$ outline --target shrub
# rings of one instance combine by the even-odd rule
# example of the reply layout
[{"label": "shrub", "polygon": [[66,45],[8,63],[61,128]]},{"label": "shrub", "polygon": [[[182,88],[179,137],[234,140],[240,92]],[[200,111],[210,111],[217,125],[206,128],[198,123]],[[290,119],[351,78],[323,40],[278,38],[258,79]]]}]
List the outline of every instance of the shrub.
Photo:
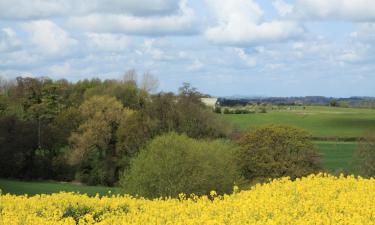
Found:
[{"label": "shrub", "polygon": [[231,111],[227,108],[225,108],[223,112],[225,114],[231,114]]},{"label": "shrub", "polygon": [[242,175],[248,180],[257,179],[276,178],[285,176],[289,176],[293,179],[316,172],[321,168],[318,155],[314,148],[314,146],[310,140],[309,134],[303,130],[294,127],[283,125],[264,125],[253,130],[249,130],[240,138],[239,143],[241,147],[240,151],[238,151],[237,158],[238,163],[241,168]]},{"label": "shrub", "polygon": [[207,194],[212,190],[222,193],[229,193],[238,177],[238,170],[234,160],[234,152],[236,148],[229,143],[220,140],[212,141],[195,140],[183,135],[179,135],[175,133],[170,133],[156,138],[147,145],[131,163],[130,170],[125,172],[120,179],[120,183],[126,193],[152,198],[164,196],[177,196],[181,193],[202,195]]},{"label": "shrub", "polygon": [[222,112],[222,111],[221,107],[217,106],[214,108],[214,112],[218,114],[221,114]]},{"label": "shrub", "polygon": [[358,147],[355,152],[354,157],[355,167],[357,167],[358,173],[363,176],[368,177],[370,177],[375,176],[375,134],[368,134],[360,139],[358,143]]}]

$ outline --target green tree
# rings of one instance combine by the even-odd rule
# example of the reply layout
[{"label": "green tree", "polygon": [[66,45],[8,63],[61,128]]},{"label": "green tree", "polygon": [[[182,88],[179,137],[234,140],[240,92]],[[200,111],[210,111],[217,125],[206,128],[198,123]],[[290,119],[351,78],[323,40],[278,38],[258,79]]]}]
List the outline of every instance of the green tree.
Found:
[{"label": "green tree", "polygon": [[265,125],[254,129],[250,129],[242,135],[239,141],[241,148],[237,155],[238,164],[240,165],[243,176],[248,180],[259,179],[276,178],[285,176],[289,176],[293,179],[317,172],[321,169],[318,153],[316,152],[313,144],[310,140],[310,135],[304,130],[290,126],[284,125]]},{"label": "green tree", "polygon": [[239,175],[237,166],[234,162],[234,152],[237,148],[229,143],[221,140],[215,141],[196,140],[189,138],[185,135],[179,135],[175,133],[170,133],[165,135],[157,137],[150,142],[145,148],[141,150],[138,156],[133,160],[129,171],[125,171],[120,180],[121,185],[126,193],[152,198],[164,196],[171,196],[176,197],[179,193],[194,194],[200,195],[207,194],[212,190],[216,190],[219,194],[231,192],[234,184],[239,179]]},{"label": "green tree", "polygon": [[[130,160],[133,156],[137,154],[140,149],[156,134],[156,121],[151,119],[149,116],[142,111],[136,111],[129,114],[121,120],[119,127],[116,134],[117,138],[116,150],[118,157],[118,162],[119,166],[118,169],[123,168],[121,169],[128,168]],[[117,175],[119,171],[117,169],[116,173]]]},{"label": "green tree", "polygon": [[211,109],[204,105],[204,104],[201,100],[202,94],[198,92],[196,88],[191,87],[189,83],[184,83],[182,87],[179,90],[179,94],[177,100],[176,106],[176,110],[178,113],[178,125],[176,129],[178,133],[186,133],[189,137],[196,138],[219,137],[225,137],[229,133],[228,126],[223,121],[219,121],[215,114],[213,113]]},{"label": "green tree", "polygon": [[79,126],[78,130],[71,135],[70,140],[72,147],[71,158],[72,164],[78,164],[80,169],[80,178],[85,182],[92,184],[100,184],[113,185],[116,180],[115,174],[116,168],[115,160],[116,158],[116,148],[117,138],[116,133],[121,120],[123,118],[131,111],[125,109],[121,103],[113,97],[103,96],[94,96],[82,104],[79,109],[83,119],[83,123]]}]

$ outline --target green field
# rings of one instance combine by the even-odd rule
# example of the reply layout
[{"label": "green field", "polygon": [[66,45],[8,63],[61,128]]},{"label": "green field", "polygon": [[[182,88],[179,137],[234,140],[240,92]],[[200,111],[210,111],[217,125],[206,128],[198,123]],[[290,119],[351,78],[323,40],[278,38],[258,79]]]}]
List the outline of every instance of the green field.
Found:
[{"label": "green field", "polygon": [[109,191],[113,194],[120,194],[120,188],[113,188],[96,186],[92,186],[78,185],[69,183],[47,182],[28,182],[16,181],[12,180],[0,179],[0,188],[3,194],[10,193],[19,195],[26,194],[30,195],[41,194],[47,194],[54,193],[62,191],[69,192],[78,192],[82,194],[86,194],[90,196],[95,196],[97,192],[101,196],[105,195],[109,195]]},{"label": "green field", "polygon": [[[375,109],[343,108],[319,106],[309,106],[305,107],[299,106],[286,107],[281,110],[270,110],[266,113],[242,114],[222,114],[218,116],[241,129],[249,128],[265,124],[284,124],[291,125],[305,129],[309,132],[316,138],[338,140],[348,138],[356,138],[360,137],[367,132],[375,132]],[[356,147],[356,142],[316,141],[315,144],[321,156],[324,167],[332,173],[346,172],[355,173],[352,163],[352,157]]]},{"label": "green field", "polygon": [[333,173],[347,172],[351,173],[355,173],[353,166],[352,161],[353,154],[356,148],[356,143],[352,142],[326,142],[321,141],[315,142],[318,152],[320,153],[323,165],[326,169]]},{"label": "green field", "polygon": [[315,137],[327,137],[334,138],[339,137],[343,138],[354,137],[360,137],[366,132],[371,131],[375,132],[375,110],[373,109],[336,108],[332,107],[316,106],[305,107],[291,107],[290,110],[272,110],[266,113],[242,114],[223,114],[219,116],[242,129],[259,125],[272,123],[277,124],[287,124],[296,126],[304,129],[310,132]]}]

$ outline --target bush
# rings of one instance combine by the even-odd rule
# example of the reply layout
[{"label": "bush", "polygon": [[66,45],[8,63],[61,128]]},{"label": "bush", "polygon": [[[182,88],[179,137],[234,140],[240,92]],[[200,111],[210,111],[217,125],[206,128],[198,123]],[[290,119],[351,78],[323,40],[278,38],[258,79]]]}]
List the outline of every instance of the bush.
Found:
[{"label": "bush", "polygon": [[223,112],[225,114],[231,114],[231,111],[227,108],[225,108]]},{"label": "bush", "polygon": [[374,177],[375,175],[375,134],[369,134],[359,140],[357,149],[354,156],[355,167],[357,168],[359,174],[366,177]]},{"label": "bush", "polygon": [[279,178],[277,177],[289,176],[293,179],[313,173],[321,169],[318,155],[314,148],[314,146],[310,140],[309,134],[303,130],[289,126],[283,125],[264,125],[256,129],[247,131],[240,139],[239,142],[241,148],[237,155],[237,161],[241,168],[242,175],[247,179],[251,180],[256,179]]},{"label": "bush", "polygon": [[120,179],[120,183],[126,193],[152,198],[164,196],[171,196],[175,197],[181,193],[202,195],[214,190],[221,194],[231,192],[233,186],[238,177],[238,170],[234,160],[234,152],[236,148],[227,142],[221,141],[210,141],[196,140],[189,138],[185,135],[179,135],[175,133],[170,133],[156,138],[147,145],[131,163],[130,170],[125,172]]}]

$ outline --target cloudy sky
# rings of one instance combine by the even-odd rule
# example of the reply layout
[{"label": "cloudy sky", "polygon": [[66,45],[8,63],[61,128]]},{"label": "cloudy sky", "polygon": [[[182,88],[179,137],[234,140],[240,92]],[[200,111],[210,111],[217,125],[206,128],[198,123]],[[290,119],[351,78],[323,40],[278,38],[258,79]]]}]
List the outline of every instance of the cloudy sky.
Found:
[{"label": "cloudy sky", "polygon": [[182,82],[186,81],[191,83],[202,91],[217,96],[240,95],[289,96],[323,95],[328,96],[375,96],[375,0],[79,0],[0,0],[0,75],[10,78],[18,76],[48,76],[55,79],[65,78],[72,81],[90,77],[109,78],[119,78],[126,70],[134,68],[140,73],[149,72],[157,76],[160,82],[160,90],[175,91]]}]

